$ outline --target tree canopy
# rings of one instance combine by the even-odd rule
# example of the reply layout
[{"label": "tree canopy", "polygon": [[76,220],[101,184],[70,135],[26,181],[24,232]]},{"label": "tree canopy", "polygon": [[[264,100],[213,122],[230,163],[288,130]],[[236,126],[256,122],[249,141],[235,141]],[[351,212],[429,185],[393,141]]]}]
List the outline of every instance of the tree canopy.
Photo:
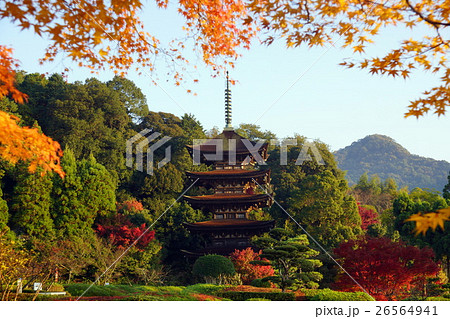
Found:
[{"label": "tree canopy", "polygon": [[419,189],[415,189],[409,194],[402,192],[393,200],[393,216],[395,229],[398,230],[403,239],[409,243],[420,246],[428,246],[432,247],[437,257],[443,261],[447,270],[450,271],[450,258],[449,254],[450,242],[450,234],[448,230],[450,227],[450,210],[446,201],[439,194]]},{"label": "tree canopy", "polygon": [[[338,169],[333,156],[326,145],[317,141],[315,144],[323,159],[323,165],[320,165],[319,161],[313,157],[301,165],[297,165],[296,161],[306,141],[305,137],[297,136],[298,146],[288,146],[287,151],[289,160],[287,165],[279,165],[281,147],[275,147],[270,153],[268,165],[272,170],[272,179],[273,189],[277,202],[287,210],[291,216],[311,234],[319,242],[327,247],[333,247],[343,240],[350,239],[361,233],[361,222],[355,198],[348,194],[349,188],[342,171]],[[289,221],[289,217],[275,204],[270,210],[271,216],[277,220],[279,226],[284,226],[283,224],[286,220],[299,235],[303,231]]]}]

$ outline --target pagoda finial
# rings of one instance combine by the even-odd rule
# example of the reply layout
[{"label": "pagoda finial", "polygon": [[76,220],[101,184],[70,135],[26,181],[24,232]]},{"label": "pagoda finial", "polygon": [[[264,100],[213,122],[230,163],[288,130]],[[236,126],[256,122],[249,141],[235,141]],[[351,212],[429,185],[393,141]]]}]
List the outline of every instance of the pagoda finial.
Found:
[{"label": "pagoda finial", "polygon": [[232,115],[231,117],[232,112],[231,107],[231,91],[229,88],[229,79],[228,70],[226,73],[226,80],[225,99],[225,124],[226,122],[225,130],[231,130],[233,129],[231,123]]}]

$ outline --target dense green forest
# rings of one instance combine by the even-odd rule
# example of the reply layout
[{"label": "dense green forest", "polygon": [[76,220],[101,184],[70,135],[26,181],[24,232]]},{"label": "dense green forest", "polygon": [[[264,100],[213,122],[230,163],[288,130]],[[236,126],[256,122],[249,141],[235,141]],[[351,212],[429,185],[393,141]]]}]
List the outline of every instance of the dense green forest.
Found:
[{"label": "dense green forest", "polygon": [[367,173],[370,175],[374,174],[378,175],[381,179],[393,178],[400,187],[408,186],[410,190],[416,187],[433,189],[441,191],[447,182],[447,176],[450,170],[450,163],[445,161],[422,157],[411,153],[391,138],[387,136],[377,134],[368,136],[353,143],[351,145],[337,151],[334,154],[338,163],[339,168],[347,172],[346,177],[350,184],[354,185],[362,174]]},{"label": "dense green forest", "polygon": [[[18,88],[29,96],[28,103],[19,107],[7,98],[0,100],[0,108],[19,117],[22,125],[35,126],[60,143],[64,150],[62,166],[66,174],[64,179],[54,173],[28,172],[26,163],[13,164],[0,160],[0,233],[36,256],[33,271],[58,269],[62,280],[66,282],[89,282],[101,277],[101,282],[157,284],[186,284],[195,282],[192,272],[192,263],[183,256],[181,249],[194,249],[204,243],[204,238],[191,236],[182,223],[209,220],[208,214],[190,207],[186,202],[173,202],[187,186],[185,170],[209,170],[207,166],[194,166],[185,146],[195,139],[213,136],[218,132],[217,128],[207,131],[193,115],[185,114],[181,118],[172,114],[150,111],[146,98],[134,83],[124,78],[116,77],[105,83],[93,78],[83,82],[67,83],[58,73],[48,77],[37,74],[20,73],[18,77]],[[302,135],[294,135],[299,145],[288,147],[288,165],[279,165],[280,147],[271,145],[267,166],[271,168],[272,188],[277,204],[268,209],[254,211],[250,213],[252,219],[275,219],[277,227],[284,228],[294,238],[303,235],[305,229],[317,242],[310,242],[317,253],[317,271],[321,273],[323,287],[332,287],[338,275],[338,268],[317,243],[330,252],[346,242],[360,238],[384,238],[393,244],[400,239],[411,245],[432,248],[438,261],[443,261],[448,273],[450,238],[447,232],[439,229],[423,238],[416,238],[410,233],[414,224],[403,221],[414,213],[447,207],[449,198],[450,176],[443,197],[437,193],[420,189],[400,190],[394,179],[363,174],[357,177],[355,186],[349,187],[344,173],[338,166],[335,157],[324,143],[315,143],[326,165],[321,165],[315,161],[307,161],[300,165],[295,163],[306,140]],[[153,176],[125,167],[125,141],[145,128],[171,137],[172,159],[167,165],[155,169]],[[241,124],[235,131],[249,139],[271,139],[276,135],[253,124]],[[399,149],[397,157],[390,159],[394,167],[408,162],[408,153]],[[107,272],[103,273],[137,238],[141,240]],[[189,194],[202,194],[208,191],[196,186]],[[374,147],[365,151],[380,154],[375,137]],[[155,156],[162,159],[165,150]],[[145,231],[152,224],[151,231]]]}]

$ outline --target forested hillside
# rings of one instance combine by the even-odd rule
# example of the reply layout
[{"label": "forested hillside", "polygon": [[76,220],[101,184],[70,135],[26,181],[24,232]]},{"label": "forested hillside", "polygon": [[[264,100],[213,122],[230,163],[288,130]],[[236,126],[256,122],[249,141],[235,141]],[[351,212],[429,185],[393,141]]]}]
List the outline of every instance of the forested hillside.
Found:
[{"label": "forested hillside", "polygon": [[412,154],[390,137],[376,134],[368,136],[334,153],[340,169],[347,171],[346,177],[350,184],[355,184],[361,175],[365,173],[369,175],[376,174],[383,180],[389,178],[393,178],[399,186],[408,186],[410,190],[416,187],[425,188],[433,188],[441,192],[447,181],[447,177],[450,170],[450,163],[427,158]]}]

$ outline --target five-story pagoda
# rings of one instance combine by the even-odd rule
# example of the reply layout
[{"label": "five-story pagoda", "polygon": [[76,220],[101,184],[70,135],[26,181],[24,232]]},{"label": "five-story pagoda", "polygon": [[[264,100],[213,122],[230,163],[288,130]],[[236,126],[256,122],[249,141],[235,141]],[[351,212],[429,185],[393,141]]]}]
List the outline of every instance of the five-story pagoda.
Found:
[{"label": "five-story pagoda", "polygon": [[226,126],[221,134],[200,144],[187,147],[195,161],[213,166],[214,170],[203,172],[185,172],[191,180],[197,180],[197,185],[213,189],[214,194],[198,196],[183,196],[192,207],[213,213],[213,219],[205,222],[185,223],[185,227],[191,232],[205,235],[210,239],[208,245],[201,250],[184,252],[191,255],[201,255],[211,253],[226,255],[237,249],[244,249],[251,246],[249,239],[253,236],[268,232],[274,225],[274,220],[264,221],[249,220],[250,210],[271,206],[271,197],[260,187],[267,188],[270,182],[270,169],[260,170],[255,168],[256,163],[267,160],[267,143],[253,143],[236,133],[231,126],[231,97],[227,76],[227,86],[225,92],[225,102]]}]

